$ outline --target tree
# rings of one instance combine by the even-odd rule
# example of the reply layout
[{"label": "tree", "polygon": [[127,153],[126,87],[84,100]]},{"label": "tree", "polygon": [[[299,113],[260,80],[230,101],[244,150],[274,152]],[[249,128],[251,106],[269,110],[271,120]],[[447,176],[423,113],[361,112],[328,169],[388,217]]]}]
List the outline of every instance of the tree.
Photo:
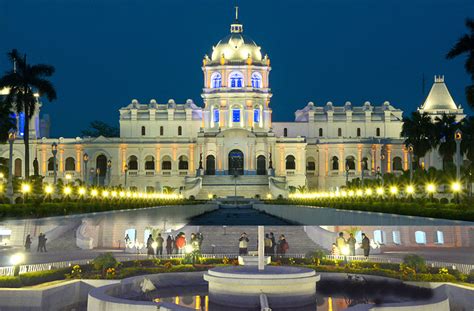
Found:
[{"label": "tree", "polygon": [[462,36],[451,49],[446,56],[447,59],[452,59],[461,55],[467,54],[467,58],[465,64],[465,68],[468,73],[471,77],[472,84],[467,86],[465,90],[467,101],[470,106],[474,107],[474,19],[467,19],[465,23],[468,29],[469,33]]},{"label": "tree", "polygon": [[461,122],[461,130],[463,134],[463,138],[461,142],[461,146],[462,154],[466,154],[466,156],[472,164],[473,162],[474,164],[474,116],[464,118]]},{"label": "tree", "polygon": [[51,82],[45,78],[52,76],[55,70],[53,66],[43,64],[31,65],[27,63],[26,56],[21,57],[18,51],[15,49],[7,54],[14,64],[14,68],[6,73],[0,80],[0,89],[5,88],[9,88],[9,93],[5,98],[3,103],[11,110],[17,113],[23,112],[25,117],[23,138],[25,151],[25,178],[29,178],[30,165],[29,148],[29,129],[30,121],[34,114],[36,109],[38,100],[36,96],[46,96],[49,101],[56,99],[56,92]]},{"label": "tree", "polygon": [[8,137],[8,132],[12,129],[16,129],[16,124],[15,120],[12,116],[11,112],[11,108],[8,104],[1,100],[0,105],[0,143],[3,143],[7,141]]},{"label": "tree", "polygon": [[96,120],[91,122],[88,129],[81,131],[82,135],[85,136],[97,137],[101,136],[108,137],[119,137],[120,135],[120,131],[118,127],[111,126],[101,121]]},{"label": "tree", "polygon": [[415,157],[414,163],[419,164],[419,159],[425,156],[428,151],[435,147],[436,143],[436,134],[434,125],[432,122],[430,117],[425,113],[421,114],[417,111],[412,113],[411,117],[404,117],[401,135],[406,138],[405,141],[405,145],[408,147],[411,143],[413,146],[413,153]]},{"label": "tree", "polygon": [[436,144],[438,147],[438,153],[442,156],[443,160],[443,169],[445,168],[445,164],[452,162],[454,153],[456,152],[456,145],[454,137],[455,132],[460,126],[456,121],[456,116],[443,114],[441,117],[436,117],[435,121],[436,139]]}]

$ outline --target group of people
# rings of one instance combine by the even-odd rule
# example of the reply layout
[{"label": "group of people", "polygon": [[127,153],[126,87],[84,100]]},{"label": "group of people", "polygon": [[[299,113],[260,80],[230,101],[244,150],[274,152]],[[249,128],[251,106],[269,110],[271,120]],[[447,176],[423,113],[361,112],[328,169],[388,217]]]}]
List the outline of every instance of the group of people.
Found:
[{"label": "group of people", "polygon": [[[40,233],[38,237],[38,241],[37,252],[47,252],[46,245],[46,243],[47,239],[45,234],[44,233]],[[28,234],[25,240],[25,245],[24,245],[26,253],[27,252],[31,252],[32,238],[30,234]]]},{"label": "group of people", "polygon": [[[160,256],[164,255],[164,247],[167,255],[178,254],[183,254],[188,243],[186,236],[184,232],[179,232],[174,238],[170,233],[165,241],[160,232],[154,239],[152,234],[149,235],[146,242],[147,256]],[[199,233],[192,233],[191,238],[189,242],[192,247],[192,251],[200,251],[202,243],[204,238],[202,233],[198,232]],[[130,242],[130,238],[127,233],[125,237],[125,243],[127,246]]]},{"label": "group of people", "polygon": [[[352,232],[346,240],[343,232],[340,232],[337,238],[335,243],[333,243],[331,253],[333,255],[346,255],[345,249],[348,249],[347,255],[351,256],[355,256],[356,250],[355,252],[357,241]],[[370,240],[365,233],[362,233],[362,240],[360,246],[363,251],[366,258],[368,258],[370,253]]]},{"label": "group of people", "polygon": [[[265,233],[264,246],[264,252],[266,256],[275,256],[275,254],[279,256],[285,255],[289,249],[289,245],[284,235],[282,233],[279,237],[277,241],[274,234],[275,233],[271,232],[266,234]],[[239,238],[239,255],[248,255],[248,245],[250,240],[244,231]]]}]

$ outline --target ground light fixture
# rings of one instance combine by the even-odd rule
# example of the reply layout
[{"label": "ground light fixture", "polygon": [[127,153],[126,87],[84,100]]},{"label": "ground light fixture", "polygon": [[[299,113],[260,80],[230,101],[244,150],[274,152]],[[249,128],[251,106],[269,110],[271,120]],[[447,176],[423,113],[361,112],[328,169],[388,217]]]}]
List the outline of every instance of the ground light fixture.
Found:
[{"label": "ground light fixture", "polygon": [[368,188],[365,190],[365,194],[368,196],[371,196],[373,193],[372,189]]},{"label": "ground light fixture", "polygon": [[269,192],[266,196],[267,199],[272,199],[272,196]]},{"label": "ground light fixture", "polygon": [[102,197],[106,198],[109,197],[109,191],[105,190],[102,192]]},{"label": "ground light fixture", "polygon": [[193,246],[189,244],[187,245],[186,245],[184,250],[186,254],[187,253],[188,254],[192,252],[193,250]]},{"label": "ground light fixture", "polygon": [[376,190],[377,195],[381,196],[382,195],[384,194],[384,189],[382,187],[378,187]]},{"label": "ground light fixture", "polygon": [[26,183],[23,183],[21,186],[21,192],[24,194],[26,194],[30,192],[31,190],[31,185]]},{"label": "ground light fixture", "polygon": [[426,186],[426,191],[431,194],[432,194],[436,191],[436,187],[435,184],[431,183],[428,183]]},{"label": "ground light fixture", "polygon": [[84,196],[86,193],[86,189],[83,187],[82,187],[78,189],[78,193],[80,196]]},{"label": "ground light fixture", "polygon": [[456,193],[461,191],[462,189],[461,183],[459,182],[453,182],[451,185],[451,190]]},{"label": "ground light fixture", "polygon": [[361,189],[357,189],[359,190],[356,190],[356,195],[359,197],[363,196],[363,191]]},{"label": "ground light fixture", "polygon": [[54,190],[54,188],[50,185],[46,185],[44,189],[44,192],[48,195],[52,194]]},{"label": "ground light fixture", "polygon": [[391,186],[390,188],[390,192],[392,195],[396,195],[398,192],[398,188],[395,186]]},{"label": "ground light fixture", "polygon": [[415,191],[415,189],[413,185],[407,185],[406,188],[406,193],[412,195]]},{"label": "ground light fixture", "polygon": [[91,190],[91,196],[96,197],[98,195],[98,191],[96,189],[92,189],[94,190]]},{"label": "ground light fixture", "polygon": [[67,186],[68,187],[64,187],[63,191],[65,195],[69,195],[73,192],[72,191],[71,187]]}]

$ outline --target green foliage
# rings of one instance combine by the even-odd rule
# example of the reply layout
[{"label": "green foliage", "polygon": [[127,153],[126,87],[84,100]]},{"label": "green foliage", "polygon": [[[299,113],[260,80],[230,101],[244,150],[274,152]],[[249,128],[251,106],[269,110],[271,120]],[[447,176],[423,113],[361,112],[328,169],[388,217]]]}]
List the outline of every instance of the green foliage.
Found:
[{"label": "green foliage", "polygon": [[105,272],[107,269],[112,268],[116,268],[118,264],[118,263],[115,257],[110,253],[105,253],[96,257],[92,262],[94,269],[100,271]]},{"label": "green foliage", "polygon": [[426,266],[426,262],[424,258],[418,255],[414,254],[409,254],[411,255],[406,255],[403,259],[403,263],[407,266],[413,269],[418,273],[426,271],[427,267]]},{"label": "green foliage", "polygon": [[19,288],[23,286],[19,277],[17,276],[0,276],[0,288]]},{"label": "green foliage", "polygon": [[306,253],[305,257],[307,258],[311,258],[320,260],[324,259],[327,254],[327,252],[321,249],[317,249],[313,251],[311,251]]},{"label": "green foliage", "polygon": [[102,121],[96,120],[91,122],[88,129],[81,131],[82,136],[100,137],[98,136],[111,137],[118,137],[120,136],[120,132],[119,128],[115,126],[111,126]]}]

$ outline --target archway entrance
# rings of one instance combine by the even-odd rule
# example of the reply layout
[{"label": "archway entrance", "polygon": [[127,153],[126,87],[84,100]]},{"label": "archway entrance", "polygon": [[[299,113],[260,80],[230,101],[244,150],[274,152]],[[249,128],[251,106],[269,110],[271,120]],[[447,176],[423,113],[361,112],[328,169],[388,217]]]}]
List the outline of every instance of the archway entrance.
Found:
[{"label": "archway entrance", "polygon": [[205,174],[208,175],[215,175],[215,157],[212,155],[208,155],[206,158],[206,170]]},{"label": "archway entrance", "polygon": [[257,175],[266,175],[266,160],[265,156],[261,155],[257,157]]},{"label": "archway entrance", "polygon": [[244,156],[242,152],[242,151],[235,149],[229,153],[228,163],[229,171],[228,169],[229,175],[243,175],[244,173],[244,166],[243,168],[244,160]]},{"label": "archway entrance", "polygon": [[105,179],[107,172],[107,160],[106,156],[102,154],[103,155],[99,155],[96,160],[96,178],[98,178],[98,182],[96,179],[96,183],[97,181],[99,185],[104,185],[105,183]]}]

